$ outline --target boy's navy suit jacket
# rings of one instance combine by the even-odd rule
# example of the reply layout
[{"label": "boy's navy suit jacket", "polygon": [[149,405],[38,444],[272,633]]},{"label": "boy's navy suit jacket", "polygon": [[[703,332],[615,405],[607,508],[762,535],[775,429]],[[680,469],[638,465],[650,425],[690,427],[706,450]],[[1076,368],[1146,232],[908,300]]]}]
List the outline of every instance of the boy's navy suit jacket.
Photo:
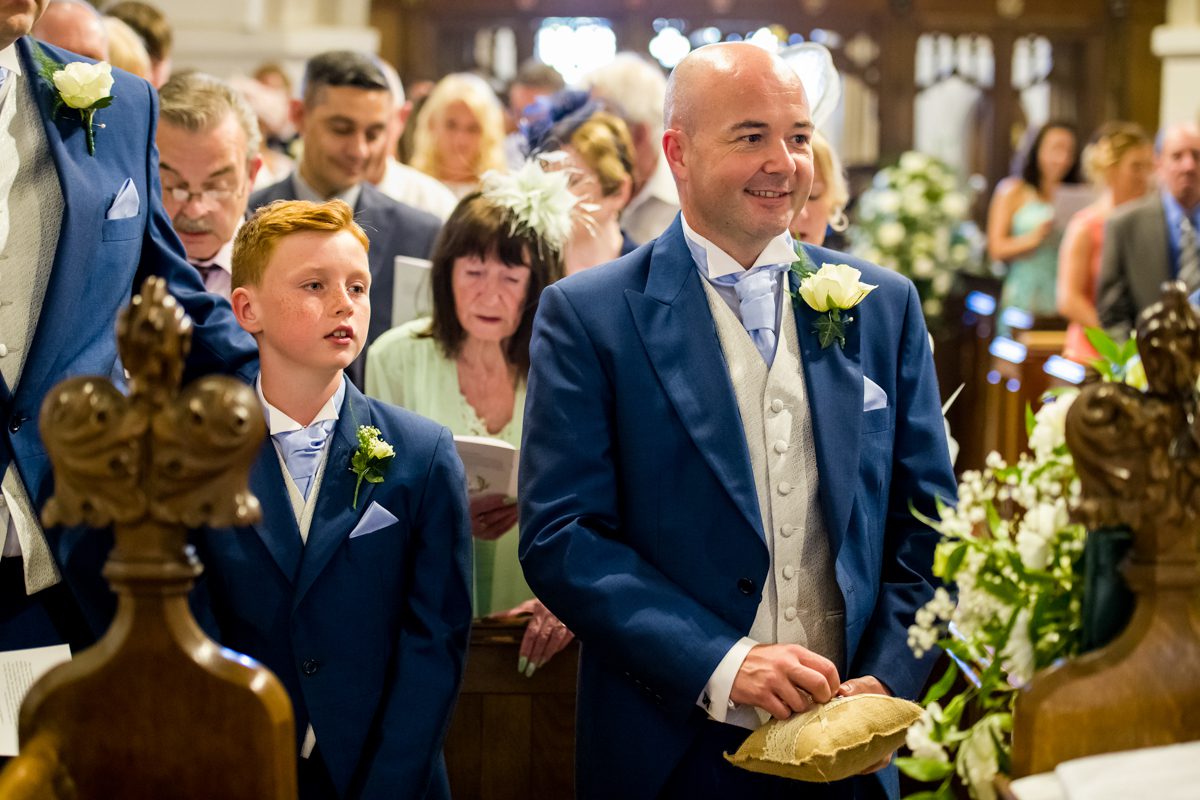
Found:
[{"label": "boy's navy suit jacket", "polygon": [[[345,399],[327,447],[327,460],[306,545],[302,543],[274,445],[266,440],[251,474],[250,487],[263,506],[263,521],[249,528],[199,530],[193,537],[205,570],[202,598],[211,608],[220,643],[262,662],[282,680],[293,702],[298,743],[311,722],[320,752],[341,796],[361,798],[423,798],[435,769],[442,770],[440,752],[463,673],[472,610],[470,598],[470,538],[465,476],[449,430],[411,413],[366,397],[347,380]],[[362,483],[356,507],[351,506],[357,476],[349,469],[359,425],[375,426],[396,451],[381,484]],[[375,503],[397,518],[395,522],[359,536],[361,519]]]}]

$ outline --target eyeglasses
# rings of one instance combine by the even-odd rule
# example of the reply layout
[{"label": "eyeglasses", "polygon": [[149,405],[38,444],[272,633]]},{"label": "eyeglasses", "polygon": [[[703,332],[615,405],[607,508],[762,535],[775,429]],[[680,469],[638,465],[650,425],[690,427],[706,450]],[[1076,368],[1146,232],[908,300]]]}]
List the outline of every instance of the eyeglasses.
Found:
[{"label": "eyeglasses", "polygon": [[236,193],[235,189],[227,188],[191,190],[186,187],[164,187],[163,194],[182,206],[190,202],[192,198],[198,198],[208,205],[223,203]]}]

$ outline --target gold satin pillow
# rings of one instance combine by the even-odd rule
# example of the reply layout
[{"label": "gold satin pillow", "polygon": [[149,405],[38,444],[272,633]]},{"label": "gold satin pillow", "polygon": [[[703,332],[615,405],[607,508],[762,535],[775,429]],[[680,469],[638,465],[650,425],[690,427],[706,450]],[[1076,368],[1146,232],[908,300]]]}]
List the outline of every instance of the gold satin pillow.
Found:
[{"label": "gold satin pillow", "polygon": [[884,759],[904,742],[906,730],[921,717],[922,707],[903,699],[873,693],[836,698],[809,711],[784,720],[771,720],[751,734],[734,755],[724,755],[730,763],[749,771],[809,782],[830,782],[853,776]]}]

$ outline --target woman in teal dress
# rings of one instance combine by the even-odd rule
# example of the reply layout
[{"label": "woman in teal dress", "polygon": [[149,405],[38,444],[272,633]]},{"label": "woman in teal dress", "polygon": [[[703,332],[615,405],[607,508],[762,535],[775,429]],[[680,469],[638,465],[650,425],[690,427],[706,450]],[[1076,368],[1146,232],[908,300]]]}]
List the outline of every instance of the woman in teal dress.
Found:
[{"label": "woman in teal dress", "polygon": [[[1024,156],[1019,172],[1001,181],[994,195],[988,218],[988,251],[993,260],[1006,262],[1008,267],[1000,299],[1001,309],[1017,307],[1035,317],[1057,315],[1056,295],[1058,252],[1063,232],[1055,226],[1054,199],[1062,183],[1079,183],[1077,140],[1073,128],[1063,123],[1051,121],[1038,130]],[[1003,333],[1008,330],[1003,321],[999,329]]]},{"label": "woman in teal dress", "polygon": [[[520,172],[508,175],[490,174],[482,191],[465,196],[443,227],[431,259],[432,317],[409,322],[384,334],[368,349],[366,378],[367,394],[445,424],[456,435],[491,437],[519,448],[533,319],[542,289],[562,274],[562,234],[571,230],[570,210],[576,204],[567,187],[567,176],[544,172],[532,162]],[[529,676],[570,641],[572,635],[534,596],[524,580],[517,554],[518,543],[516,499],[498,493],[471,498],[472,529],[474,537],[474,596],[476,617],[530,614],[517,668]],[[525,210],[535,207],[543,212],[529,219]]]}]

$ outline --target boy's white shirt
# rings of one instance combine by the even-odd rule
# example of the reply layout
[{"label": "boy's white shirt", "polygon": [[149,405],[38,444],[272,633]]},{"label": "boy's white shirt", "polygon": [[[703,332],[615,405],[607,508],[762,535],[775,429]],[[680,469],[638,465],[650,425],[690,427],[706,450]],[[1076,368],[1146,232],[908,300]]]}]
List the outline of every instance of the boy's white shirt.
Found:
[{"label": "boy's white shirt", "polygon": [[[308,534],[324,474],[329,450],[328,442],[333,433],[332,428],[323,446],[321,459],[308,496],[307,501],[293,480],[277,443],[272,439],[273,444],[292,508],[296,518],[302,542],[306,544]],[[308,426],[302,425],[269,403],[262,391],[260,374],[256,381],[255,388],[267,419],[269,435],[303,429]],[[321,409],[310,424],[328,420],[338,420],[340,407],[346,392],[344,376],[343,382]],[[316,743],[315,732],[310,722],[307,728],[300,752],[301,758],[309,759]]]}]

